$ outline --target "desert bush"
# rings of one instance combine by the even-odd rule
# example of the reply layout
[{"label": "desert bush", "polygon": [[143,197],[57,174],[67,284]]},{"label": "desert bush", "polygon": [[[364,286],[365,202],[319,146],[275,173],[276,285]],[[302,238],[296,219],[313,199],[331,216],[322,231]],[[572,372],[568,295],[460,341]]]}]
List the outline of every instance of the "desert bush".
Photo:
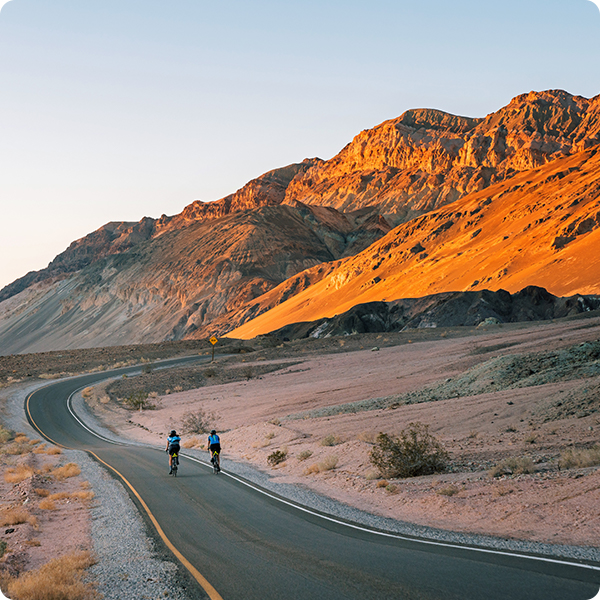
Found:
[{"label": "desert bush", "polygon": [[360,433],[359,433],[357,437],[360,441],[362,441],[371,445],[374,445],[376,442],[377,435],[375,432],[371,431],[364,431]]},{"label": "desert bush", "polygon": [[594,447],[587,449],[575,449],[571,448],[562,452],[559,461],[559,468],[563,469],[576,468],[583,468],[593,466],[600,464],[600,445],[595,445]]},{"label": "desert bush", "polygon": [[264,435],[265,439],[270,440],[274,438],[276,434],[273,432],[269,432]]},{"label": "desert bush", "polygon": [[139,409],[140,410],[152,408],[153,406],[150,401],[148,392],[141,390],[137,390],[129,395],[129,397],[125,400],[126,404],[135,409]]},{"label": "desert bush", "polygon": [[1,540],[0,541],[0,560],[4,555],[5,553],[7,548],[7,544],[5,541]]},{"label": "desert bush", "polygon": [[523,474],[533,473],[535,469],[533,461],[530,457],[510,457],[498,464],[489,471],[490,476],[497,477],[504,475]]},{"label": "desert bush", "polygon": [[207,433],[212,429],[212,425],[215,420],[215,415],[211,413],[207,413],[204,409],[198,409],[193,412],[188,412],[183,415],[181,428],[184,433],[193,434],[200,434]]},{"label": "desert bush", "polygon": [[339,436],[332,434],[326,436],[321,440],[320,444],[323,446],[329,447],[334,446],[339,444],[343,441]]},{"label": "desert bush", "polygon": [[530,435],[524,439],[525,443],[533,444],[536,443],[537,437],[537,435],[532,434]]},{"label": "desert bush", "polygon": [[338,463],[338,457],[334,455],[326,456],[322,461],[318,463],[319,469],[320,472],[327,471],[335,469]]},{"label": "desert bush", "polygon": [[460,491],[459,488],[453,485],[450,485],[450,486],[436,490],[437,494],[451,497],[458,493]]},{"label": "desert bush", "polygon": [[215,377],[217,374],[216,370],[212,368],[208,368],[210,369],[206,369],[203,374],[205,376],[203,377],[210,378]]},{"label": "desert bush", "polygon": [[47,445],[44,443],[34,448],[33,453],[36,454],[41,454],[46,453],[47,449]]},{"label": "desert bush", "polygon": [[274,418],[268,421],[271,424],[276,425],[274,426],[279,426],[281,423],[279,418]]},{"label": "desert bush", "polygon": [[197,436],[193,436],[193,437],[187,439],[180,445],[185,448],[191,448],[196,447],[202,444],[202,441]]},{"label": "desert bush", "polygon": [[366,480],[371,481],[379,478],[379,474],[378,471],[374,470],[369,470],[366,474],[365,476]]},{"label": "desert bush", "polygon": [[50,495],[50,491],[42,488],[34,488],[33,490],[38,496],[43,497],[47,497]]},{"label": "desert bush", "polygon": [[59,448],[55,446],[54,446],[47,449],[46,452],[47,455],[58,455],[62,453],[62,450]]},{"label": "desert bush", "polygon": [[517,432],[518,430],[515,426],[511,425],[505,429],[505,432],[510,433]]},{"label": "desert bush", "polygon": [[93,387],[86,387],[82,392],[82,396],[85,398],[89,398],[92,396],[94,389]]},{"label": "desert bush", "polygon": [[7,469],[4,474],[4,478],[7,483],[19,483],[33,476],[34,472],[33,468],[23,465],[19,465],[16,467],[12,467]]},{"label": "desert bush", "polygon": [[143,365],[141,370],[142,374],[149,374],[153,372],[153,365],[151,364],[147,364]]},{"label": "desert bush", "polygon": [[267,457],[267,461],[269,465],[274,466],[283,462],[286,460],[288,453],[286,449],[277,450],[272,453]]},{"label": "desert bush", "polygon": [[6,428],[2,425],[0,425],[0,444],[3,444],[7,442],[12,440],[14,437],[14,432]]},{"label": "desert bush", "polygon": [[38,522],[35,516],[31,515],[27,510],[21,507],[13,507],[0,511],[0,527],[29,523],[36,528]]},{"label": "desert bush", "polygon": [[303,461],[309,458],[314,453],[310,450],[304,450],[298,454],[298,460]]},{"label": "desert bush", "polygon": [[66,465],[57,468],[51,471],[51,475],[58,480],[63,480],[72,477],[77,476],[81,473],[80,469],[77,464],[73,463],[67,463]]},{"label": "desert bush", "polygon": [[181,392],[183,391],[183,387],[180,385],[176,385],[175,387],[174,385],[173,391],[176,393]]},{"label": "desert bush", "polygon": [[82,579],[83,571],[93,565],[95,561],[87,551],[82,553],[71,554],[52,560],[38,569],[24,573],[17,579],[9,580],[6,593],[14,600],[94,600],[99,597],[91,583],[85,583]]},{"label": "desert bush", "polygon": [[56,504],[52,498],[48,497],[41,500],[39,504],[39,508],[43,510],[55,510],[56,508]]},{"label": "desert bush", "polygon": [[253,367],[249,366],[246,366],[241,370],[242,376],[246,378],[246,380],[248,380],[252,379],[254,375],[254,371]]},{"label": "desert bush", "polygon": [[378,468],[383,477],[412,477],[444,471],[446,467],[449,456],[437,439],[429,433],[428,426],[421,423],[410,423],[407,428],[400,432],[397,438],[381,432],[377,437],[376,446],[370,453],[371,463]]},{"label": "desert bush", "polygon": [[385,489],[386,489],[387,492],[391,494],[397,494],[399,491],[399,489],[397,485],[393,484],[388,484]]},{"label": "desert bush", "polygon": [[319,465],[315,463],[304,469],[304,474],[306,475],[315,474],[320,472]]},{"label": "desert bush", "polygon": [[389,482],[386,480],[380,480],[382,481],[378,481],[378,482],[376,485],[377,488],[383,488],[387,487],[388,484],[389,486]]}]

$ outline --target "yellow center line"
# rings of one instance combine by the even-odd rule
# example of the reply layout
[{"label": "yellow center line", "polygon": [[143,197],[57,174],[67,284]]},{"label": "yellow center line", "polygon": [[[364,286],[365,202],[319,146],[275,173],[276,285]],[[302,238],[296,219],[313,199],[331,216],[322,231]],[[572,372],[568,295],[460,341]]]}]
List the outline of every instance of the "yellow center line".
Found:
[{"label": "yellow center line", "polygon": [[[168,538],[162,529],[157,520],[138,492],[126,478],[116,469],[101,459],[93,451],[87,450],[85,451],[95,457],[98,461],[117,474],[133,493],[149,517],[163,541],[176,557],[186,568],[208,595],[211,600],[223,600],[222,597],[208,581],[185,557],[174,545]],[[42,432],[41,428],[36,424],[30,412],[29,403],[32,393],[27,397],[26,404],[26,409],[31,423],[38,432],[54,444],[68,449],[70,448],[56,442]]]}]

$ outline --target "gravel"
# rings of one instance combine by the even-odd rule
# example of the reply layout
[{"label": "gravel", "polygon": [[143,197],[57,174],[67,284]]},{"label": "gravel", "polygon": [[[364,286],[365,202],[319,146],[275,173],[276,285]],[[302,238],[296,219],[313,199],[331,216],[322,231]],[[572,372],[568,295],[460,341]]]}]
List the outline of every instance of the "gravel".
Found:
[{"label": "gravel", "polygon": [[[92,512],[92,533],[94,550],[99,562],[90,569],[90,574],[98,583],[98,589],[106,599],[167,597],[182,600],[190,598],[184,590],[178,564],[162,555],[124,487],[82,451],[66,451],[65,455],[79,464],[85,477],[90,483],[98,501]],[[472,546],[502,551],[541,555],[577,561],[600,562],[600,549],[596,548],[546,544],[459,533],[416,525],[370,514],[321,495],[301,486],[274,482],[268,474],[247,465],[222,458],[223,475],[236,476],[265,490],[299,505],[343,521],[402,536],[423,538],[432,542]],[[13,429],[32,432],[23,414],[23,404],[27,394],[45,383],[27,387],[13,387],[0,396],[4,401],[3,421]],[[115,441],[125,441],[101,426],[87,409],[80,396],[74,399],[74,410],[87,426]],[[184,454],[206,461],[206,453],[188,448]]]}]

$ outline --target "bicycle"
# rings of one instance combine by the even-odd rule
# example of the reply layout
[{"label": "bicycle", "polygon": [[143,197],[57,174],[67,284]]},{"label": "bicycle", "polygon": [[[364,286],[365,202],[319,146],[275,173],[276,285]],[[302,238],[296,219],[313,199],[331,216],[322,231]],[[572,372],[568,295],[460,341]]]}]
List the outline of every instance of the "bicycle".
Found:
[{"label": "bicycle", "polygon": [[213,474],[217,474],[221,471],[219,464],[219,452],[217,451],[213,451],[211,459],[211,462],[213,466]]},{"label": "bicycle", "polygon": [[171,470],[170,474],[175,477],[177,476],[178,467],[179,461],[177,452],[176,452],[172,454],[171,463]]}]

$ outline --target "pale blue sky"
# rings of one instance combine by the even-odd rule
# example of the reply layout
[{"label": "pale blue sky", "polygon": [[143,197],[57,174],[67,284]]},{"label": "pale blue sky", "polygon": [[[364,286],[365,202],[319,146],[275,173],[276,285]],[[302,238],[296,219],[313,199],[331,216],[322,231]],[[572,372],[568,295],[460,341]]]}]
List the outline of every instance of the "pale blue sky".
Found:
[{"label": "pale blue sky", "polygon": [[484,116],[506,104],[515,94],[558,87],[590,98],[600,92],[600,10],[588,0],[441,1],[437,0],[326,0],[285,3],[280,1],[128,0],[11,0],[0,13],[0,287],[32,270],[41,268],[73,241],[112,220],[130,220],[176,213],[195,199],[213,200],[228,194],[265,171],[310,157],[331,158],[359,132],[414,107],[432,107],[467,116]]}]

